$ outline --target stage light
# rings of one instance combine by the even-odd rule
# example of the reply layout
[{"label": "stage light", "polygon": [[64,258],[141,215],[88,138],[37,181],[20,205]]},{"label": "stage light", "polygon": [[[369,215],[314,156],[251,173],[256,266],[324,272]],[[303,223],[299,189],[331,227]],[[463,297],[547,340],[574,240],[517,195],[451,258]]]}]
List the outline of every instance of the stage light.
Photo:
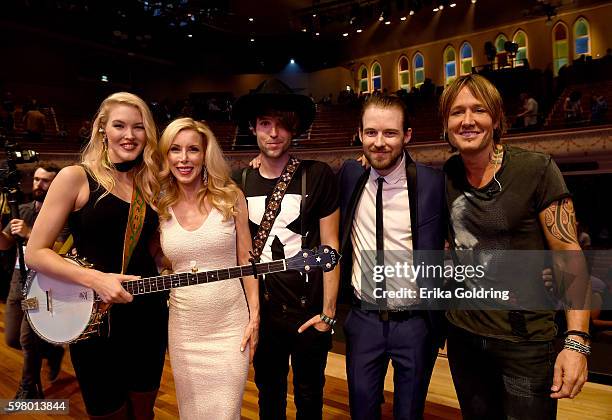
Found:
[{"label": "stage light", "polygon": [[412,16],[415,14],[414,10],[410,10],[409,15]]},{"label": "stage light", "polygon": [[186,35],[190,38],[191,38],[194,36],[191,34]]},{"label": "stage light", "polygon": [[475,4],[476,2],[476,0],[471,0],[472,4]]},{"label": "stage light", "polygon": [[290,64],[295,64],[295,60],[294,59],[290,59]]},{"label": "stage light", "polygon": [[439,5],[439,10],[443,10],[444,9],[444,5],[442,4]]},{"label": "stage light", "polygon": [[321,33],[317,32],[316,31],[315,36],[319,36],[320,34]]},{"label": "stage light", "polygon": [[433,10],[433,12],[438,12],[440,10],[439,7],[435,7]]},{"label": "stage light", "polygon": [[249,22],[253,22],[254,20],[254,18],[252,17],[250,17],[248,18]]},{"label": "stage light", "polygon": [[451,3],[450,6],[452,8],[456,7],[456,3]]},{"label": "stage light", "polygon": [[254,38],[250,38],[250,42],[255,42],[255,39]]},{"label": "stage light", "polygon": [[385,25],[390,25],[391,23],[390,19],[389,21],[388,19],[386,22],[385,20]]},{"label": "stage light", "polygon": [[362,29],[357,29],[356,32],[358,33],[362,33]]},{"label": "stage light", "polygon": [[101,81],[104,82],[108,82],[109,80],[108,81],[108,76],[104,75],[101,75]]},{"label": "stage light", "polygon": [[348,37],[349,33],[348,35],[348,32],[346,32],[341,35],[344,37]]},{"label": "stage light", "polygon": [[401,21],[405,21],[407,18],[404,16],[403,15],[400,19]]},{"label": "stage light", "polygon": [[306,28],[302,28],[301,32],[302,31],[303,32],[307,32],[307,29]]}]

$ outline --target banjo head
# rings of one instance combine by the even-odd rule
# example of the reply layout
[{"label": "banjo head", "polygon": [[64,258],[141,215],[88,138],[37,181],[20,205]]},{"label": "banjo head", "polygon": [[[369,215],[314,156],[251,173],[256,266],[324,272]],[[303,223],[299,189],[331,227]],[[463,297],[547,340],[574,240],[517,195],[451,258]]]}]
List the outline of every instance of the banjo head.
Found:
[{"label": "banjo head", "polygon": [[44,340],[53,343],[60,344],[69,343],[75,341],[87,330],[94,308],[95,298],[93,290],[78,284],[53,278],[40,273],[35,273],[29,280],[29,285],[25,299],[36,298],[38,308],[25,310],[26,315],[34,331]]}]

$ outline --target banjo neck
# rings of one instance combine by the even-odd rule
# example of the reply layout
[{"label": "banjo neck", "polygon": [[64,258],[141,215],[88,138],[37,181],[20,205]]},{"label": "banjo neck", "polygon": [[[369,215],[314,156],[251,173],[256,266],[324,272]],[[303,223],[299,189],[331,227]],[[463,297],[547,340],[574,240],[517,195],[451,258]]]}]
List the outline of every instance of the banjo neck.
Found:
[{"label": "banjo neck", "polygon": [[[238,278],[254,274],[253,265],[246,265],[201,272],[187,272],[171,274],[125,281],[122,284],[126,291],[133,295],[140,295],[159,292],[177,288]],[[286,259],[260,263],[255,264],[258,275],[285,271],[288,270]]]},{"label": "banjo neck", "polygon": [[[98,295],[93,290],[82,285],[32,271],[26,283],[27,294],[21,305],[33,329],[40,337],[49,342],[59,344],[75,342],[100,333],[100,327],[104,321],[104,316],[111,304],[102,302]],[[306,274],[319,267],[324,272],[330,272],[338,263],[340,256],[333,248],[322,244],[316,250],[302,249],[294,257],[248,265],[199,272],[195,269],[191,272],[178,273],[144,278],[122,282],[125,289],[133,295],[141,295],[169,290],[176,288],[238,278],[255,274],[266,274],[291,270]],[[91,268],[91,264],[73,257],[64,257],[72,263]]]}]

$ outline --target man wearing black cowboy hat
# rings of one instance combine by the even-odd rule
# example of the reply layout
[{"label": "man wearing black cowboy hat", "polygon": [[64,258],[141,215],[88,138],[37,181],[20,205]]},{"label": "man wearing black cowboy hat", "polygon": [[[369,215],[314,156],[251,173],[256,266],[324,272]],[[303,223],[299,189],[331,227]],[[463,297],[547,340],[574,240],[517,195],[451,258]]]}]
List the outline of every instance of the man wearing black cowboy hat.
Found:
[{"label": "man wearing black cowboy hat", "polygon": [[[236,173],[235,180],[242,188],[248,201],[250,229],[254,237],[254,253],[264,262],[293,256],[303,248],[313,248],[323,243],[337,249],[339,220],[338,193],[333,173],[326,163],[308,160],[299,161],[289,155],[291,140],[308,130],[315,116],[315,106],[309,97],[292,93],[291,89],[279,80],[271,79],[263,82],[253,92],[238,99],[234,107],[234,117],[240,121],[248,121],[260,149],[260,168],[248,169]],[[287,378],[290,358],[293,370],[294,396],[298,419],[322,419],[324,375],[328,352],[331,347],[331,328],[335,322],[336,300],[340,273],[336,270],[326,273],[316,271],[307,275],[291,272],[262,276],[260,340],[254,359],[255,381],[259,391],[260,419],[281,419],[286,417]]]}]

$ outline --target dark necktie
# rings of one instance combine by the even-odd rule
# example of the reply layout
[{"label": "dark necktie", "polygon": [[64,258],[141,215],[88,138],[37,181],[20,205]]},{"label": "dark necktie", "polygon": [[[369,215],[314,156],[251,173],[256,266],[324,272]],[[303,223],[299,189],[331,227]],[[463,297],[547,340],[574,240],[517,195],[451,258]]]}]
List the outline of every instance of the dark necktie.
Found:
[{"label": "dark necktie", "polygon": [[[384,245],[383,222],[383,196],[382,198],[384,178],[380,176],[377,180],[376,209],[376,265],[380,266],[384,266]],[[377,299],[377,303],[380,310],[386,310],[386,298],[381,297]],[[383,280],[378,284],[382,292],[386,291],[386,280],[383,275]]]}]

